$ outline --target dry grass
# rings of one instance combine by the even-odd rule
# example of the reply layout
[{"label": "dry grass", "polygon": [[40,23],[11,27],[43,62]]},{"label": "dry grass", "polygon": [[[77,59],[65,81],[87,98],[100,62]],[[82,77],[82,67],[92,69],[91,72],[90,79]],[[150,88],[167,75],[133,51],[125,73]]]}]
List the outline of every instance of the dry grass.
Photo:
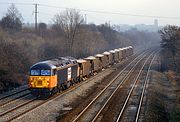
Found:
[{"label": "dry grass", "polygon": [[172,71],[168,71],[166,74],[169,80],[172,84],[174,92],[175,92],[176,98],[175,105],[174,109],[172,113],[172,121],[179,122],[180,120],[180,75]]},{"label": "dry grass", "polygon": [[175,107],[176,95],[174,91],[173,85],[172,84],[168,79],[165,74],[158,72],[153,72],[152,75],[151,81],[148,89],[147,102],[147,108],[145,114],[145,120],[149,122],[154,121],[159,121],[166,122],[173,120],[173,112]]}]

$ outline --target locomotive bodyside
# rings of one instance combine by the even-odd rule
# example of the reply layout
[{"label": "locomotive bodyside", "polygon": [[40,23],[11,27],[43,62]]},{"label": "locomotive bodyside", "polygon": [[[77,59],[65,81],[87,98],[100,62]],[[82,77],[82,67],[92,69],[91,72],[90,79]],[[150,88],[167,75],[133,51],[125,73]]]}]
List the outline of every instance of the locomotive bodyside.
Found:
[{"label": "locomotive bodyside", "polygon": [[56,73],[57,77],[58,86],[57,84],[58,89],[66,89],[70,87],[71,83],[71,81],[76,81],[77,79],[78,72],[77,74],[78,69],[78,65],[71,65],[64,68],[60,69],[57,69],[57,75]]}]

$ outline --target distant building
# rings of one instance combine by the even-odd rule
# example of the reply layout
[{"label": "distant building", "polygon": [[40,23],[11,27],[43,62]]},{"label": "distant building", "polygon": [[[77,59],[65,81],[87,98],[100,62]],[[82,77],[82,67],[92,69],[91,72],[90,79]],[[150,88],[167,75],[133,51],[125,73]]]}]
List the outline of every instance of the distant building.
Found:
[{"label": "distant building", "polygon": [[150,25],[142,24],[131,25],[121,24],[115,27],[114,29],[120,32],[124,32],[129,30],[136,29],[139,31],[145,31],[152,32],[156,32],[162,28],[162,26],[158,26],[158,20],[154,20],[154,24]]},{"label": "distant building", "polygon": [[157,27],[158,27],[158,20],[156,18],[154,21],[154,26]]}]

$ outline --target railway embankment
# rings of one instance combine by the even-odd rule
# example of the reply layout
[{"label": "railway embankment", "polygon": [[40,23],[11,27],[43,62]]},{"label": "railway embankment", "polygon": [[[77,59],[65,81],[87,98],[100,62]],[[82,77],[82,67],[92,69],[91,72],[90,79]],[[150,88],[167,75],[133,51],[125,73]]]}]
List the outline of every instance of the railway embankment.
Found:
[{"label": "railway embankment", "polygon": [[145,112],[145,120],[148,122],[155,121],[153,120],[166,122],[171,121],[180,121],[180,104],[179,100],[180,96],[180,87],[179,89],[180,84],[178,78],[173,72],[169,72],[163,73],[156,71],[152,71],[152,72],[151,76],[147,93],[147,98]]}]

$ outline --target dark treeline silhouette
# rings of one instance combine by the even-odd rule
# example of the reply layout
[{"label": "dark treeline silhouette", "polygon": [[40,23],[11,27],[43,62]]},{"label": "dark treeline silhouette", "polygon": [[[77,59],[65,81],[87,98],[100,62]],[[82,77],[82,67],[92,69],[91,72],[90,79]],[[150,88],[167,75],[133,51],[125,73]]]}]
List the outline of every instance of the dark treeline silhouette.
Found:
[{"label": "dark treeline silhouette", "polygon": [[19,26],[4,26],[10,23],[14,22],[14,18],[7,21],[2,21],[8,14],[5,15],[0,21],[0,58],[0,92],[5,87],[9,88],[11,84],[16,85],[13,83],[24,84],[27,82],[28,70],[31,65],[37,62],[50,59],[55,58],[62,56],[72,56],[77,58],[81,58],[98,53],[102,53],[105,51],[116,48],[132,45],[137,49],[150,47],[155,43],[157,44],[159,40],[159,36],[155,33],[147,32],[142,32],[135,30],[130,30],[126,32],[119,32],[115,30],[107,23],[99,25],[91,24],[85,24],[82,16],[79,11],[72,9],[68,9],[63,12],[56,14],[53,18],[53,25],[48,25],[45,23],[39,23],[37,32],[33,27],[23,27],[22,24],[23,23],[20,15],[16,8],[12,5],[9,9],[13,6],[15,14],[13,14],[15,20],[21,24],[19,30]]},{"label": "dark treeline silhouette", "polygon": [[2,19],[0,22],[1,27],[5,30],[12,33],[19,31],[22,29],[22,21],[23,19],[21,15],[13,3],[8,9],[6,14]]},{"label": "dark treeline silhouette", "polygon": [[176,26],[168,25],[169,26],[165,26],[163,29],[162,28],[159,32],[161,36],[162,42],[161,40],[162,54],[162,69],[163,71],[165,70],[169,70],[167,69],[173,70],[177,72],[180,72],[180,27]]}]

